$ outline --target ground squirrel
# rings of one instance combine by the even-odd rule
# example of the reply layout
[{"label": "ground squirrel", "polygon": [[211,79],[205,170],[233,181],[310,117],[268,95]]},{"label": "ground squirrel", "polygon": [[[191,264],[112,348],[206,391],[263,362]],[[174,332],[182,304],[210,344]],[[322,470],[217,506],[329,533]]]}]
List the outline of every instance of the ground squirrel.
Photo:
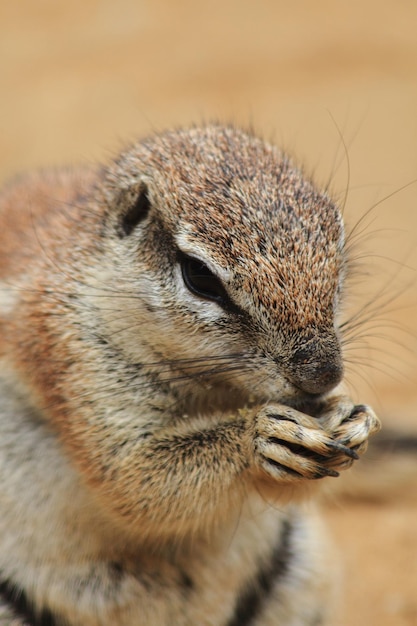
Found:
[{"label": "ground squirrel", "polygon": [[0,623],[87,626],[246,626],[318,626],[326,622],[332,583],[331,559],[309,494],[322,480],[350,466],[366,448],[368,438],[380,425],[372,410],[335,391],[343,376],[340,313],[344,279],[349,267],[341,213],[326,192],[319,192],[286,155],[249,133],[230,127],[210,125],[162,133],[134,144],[106,167],[73,169],[25,177],[5,189],[0,200],[0,398]]}]

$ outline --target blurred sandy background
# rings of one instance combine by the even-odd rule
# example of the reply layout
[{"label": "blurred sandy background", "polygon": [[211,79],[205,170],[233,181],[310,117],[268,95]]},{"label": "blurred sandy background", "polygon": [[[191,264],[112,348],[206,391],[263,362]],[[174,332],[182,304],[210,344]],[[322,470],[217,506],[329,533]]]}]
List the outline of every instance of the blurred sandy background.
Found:
[{"label": "blurred sandy background", "polygon": [[[369,273],[356,283],[352,305],[356,310],[364,298],[376,300],[375,321],[368,327],[366,344],[359,342],[347,355],[361,362],[349,366],[348,380],[356,399],[372,403],[387,425],[417,432],[417,286],[417,184],[408,184],[417,178],[417,4],[414,0],[354,1],[213,0],[204,3],[190,0],[73,0],[69,3],[52,0],[0,0],[0,181],[26,168],[108,158],[126,139],[169,126],[214,119],[254,125],[262,134],[295,154],[320,183],[332,179],[332,189],[342,203],[347,191],[346,218],[351,226],[373,205],[378,204],[364,221],[365,231],[360,247]],[[407,485],[387,502],[337,499],[329,507],[328,516],[345,563],[347,594],[342,615],[342,625],[417,625],[417,466]],[[380,308],[379,303],[391,295],[397,296],[393,303]],[[385,294],[378,300],[381,287]]]}]

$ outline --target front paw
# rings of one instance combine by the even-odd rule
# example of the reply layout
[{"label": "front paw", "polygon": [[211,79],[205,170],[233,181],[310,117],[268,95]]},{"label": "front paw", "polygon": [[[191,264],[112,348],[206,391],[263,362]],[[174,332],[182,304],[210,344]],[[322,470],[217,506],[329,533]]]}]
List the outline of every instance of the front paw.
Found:
[{"label": "front paw", "polygon": [[263,407],[255,416],[254,425],[254,453],[255,465],[270,477],[279,482],[297,482],[308,479],[318,479],[327,476],[338,476],[337,466],[334,462],[334,458],[349,462],[358,457],[356,453],[340,441],[336,441],[333,435],[325,431],[316,419],[284,405],[275,404]]},{"label": "front paw", "polygon": [[[336,396],[328,399],[318,417],[319,424],[336,440],[353,451],[359,456],[365,452],[368,446],[368,441],[369,437],[379,431],[381,426],[380,422],[371,407],[367,405],[354,405],[348,396]],[[352,460],[348,461],[342,454],[338,457],[335,457],[332,467],[344,468],[352,464]]]}]

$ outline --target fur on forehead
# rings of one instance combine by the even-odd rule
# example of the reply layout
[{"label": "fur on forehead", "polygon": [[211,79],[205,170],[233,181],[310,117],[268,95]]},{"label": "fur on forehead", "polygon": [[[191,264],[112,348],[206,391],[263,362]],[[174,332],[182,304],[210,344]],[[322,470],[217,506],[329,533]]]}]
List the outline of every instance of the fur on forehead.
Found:
[{"label": "fur on forehead", "polygon": [[256,239],[268,241],[271,235],[294,232],[307,240],[321,238],[323,243],[329,243],[330,239],[340,242],[342,227],[338,209],[326,194],[319,192],[284,153],[256,137],[231,126],[211,125],[167,132],[152,136],[135,145],[120,158],[112,172],[112,182],[115,187],[129,188],[143,180],[151,184],[151,193],[174,228],[188,222],[190,228],[200,235],[233,233],[237,234],[251,231]]},{"label": "fur on forehead", "polygon": [[[187,239],[208,252],[213,260],[223,268],[239,274],[242,281],[241,286],[253,291],[255,279],[262,280],[258,292],[271,293],[268,282],[284,284],[287,291],[293,283],[293,291],[302,291],[302,277],[309,281],[309,292],[315,291],[315,284],[323,297],[323,290],[334,293],[339,278],[343,244],[343,228],[340,213],[327,194],[319,192],[287,156],[277,149],[254,136],[232,127],[210,125],[203,127],[171,131],[145,139],[125,154],[118,163],[118,181],[128,185],[139,179],[147,181],[152,202],[158,206],[161,219],[175,236]],[[325,275],[330,280],[326,288],[324,279]]]}]

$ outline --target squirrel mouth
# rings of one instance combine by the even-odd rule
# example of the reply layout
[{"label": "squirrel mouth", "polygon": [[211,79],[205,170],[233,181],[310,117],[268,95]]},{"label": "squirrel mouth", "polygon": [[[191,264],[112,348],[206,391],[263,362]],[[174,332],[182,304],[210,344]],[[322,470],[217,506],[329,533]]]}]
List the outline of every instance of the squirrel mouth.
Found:
[{"label": "squirrel mouth", "polygon": [[300,398],[294,400],[288,403],[291,406],[297,410],[311,417],[315,418],[321,415],[325,402],[328,393],[313,394],[304,392]]}]

